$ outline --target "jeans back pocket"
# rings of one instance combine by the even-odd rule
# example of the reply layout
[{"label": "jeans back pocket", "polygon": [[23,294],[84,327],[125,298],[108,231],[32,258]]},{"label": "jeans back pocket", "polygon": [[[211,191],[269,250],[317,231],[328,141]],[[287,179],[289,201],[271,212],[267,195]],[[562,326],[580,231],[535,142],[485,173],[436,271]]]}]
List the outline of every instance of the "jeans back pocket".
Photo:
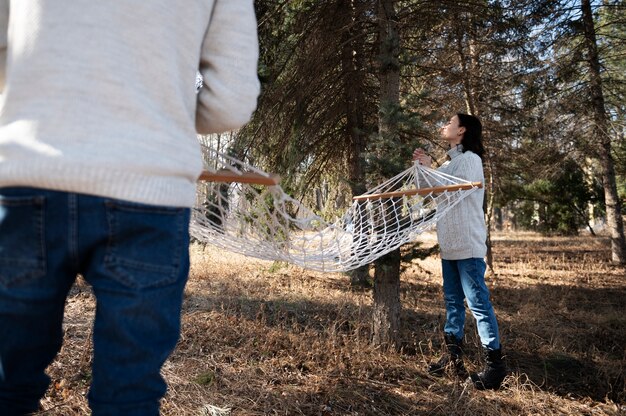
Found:
[{"label": "jeans back pocket", "polygon": [[0,195],[0,285],[7,288],[30,282],[45,275],[46,271],[44,220],[45,196],[12,196]]},{"label": "jeans back pocket", "polygon": [[127,202],[110,200],[105,203],[108,224],[109,240],[104,260],[105,266],[113,278],[128,287],[139,289],[166,286],[186,277],[187,270],[180,269],[187,264],[188,244],[189,209],[182,208],[151,206]]}]

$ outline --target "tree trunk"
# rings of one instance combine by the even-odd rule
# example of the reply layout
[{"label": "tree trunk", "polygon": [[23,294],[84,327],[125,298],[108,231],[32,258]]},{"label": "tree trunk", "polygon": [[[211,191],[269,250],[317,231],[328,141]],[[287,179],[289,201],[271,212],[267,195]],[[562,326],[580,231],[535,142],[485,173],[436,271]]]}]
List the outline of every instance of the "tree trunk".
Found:
[{"label": "tree trunk", "polygon": [[[381,106],[399,104],[400,67],[399,58],[399,37],[396,13],[394,5],[395,0],[379,0],[378,5],[379,38],[380,46],[380,100]],[[381,135],[391,134],[395,134],[398,126],[392,120],[386,117],[379,117],[379,131]]]},{"label": "tree trunk", "polygon": [[401,308],[400,301],[400,286],[399,273],[401,258],[399,250],[394,250],[376,261],[374,283],[373,300],[374,304],[373,313],[373,344],[379,346],[386,348],[392,348],[398,345],[398,333],[400,312]]},{"label": "tree trunk", "polygon": [[472,74],[468,68],[467,58],[465,52],[465,46],[463,42],[463,33],[466,29],[457,24],[456,29],[456,42],[457,52],[459,56],[459,60],[462,78],[463,88],[465,99],[466,109],[466,113],[478,116],[475,102],[474,91],[472,87]]},{"label": "tree trunk", "polygon": [[[351,0],[340,0],[340,12],[350,16],[350,24],[349,29],[343,31],[342,40],[342,56],[343,88],[346,118],[345,137],[348,144],[348,179],[353,197],[362,194],[366,191],[362,155],[365,149],[366,139],[362,109],[364,108],[364,82],[363,53],[362,16],[360,11],[356,10]],[[369,286],[369,266],[365,265],[354,270],[349,273],[352,286]],[[360,235],[359,231],[355,229],[354,235]]]},{"label": "tree trunk", "polygon": [[620,264],[626,264],[626,243],[621,212],[621,205],[617,191],[614,163],[611,153],[611,141],[609,133],[609,121],[606,113],[595,29],[590,0],[581,0],[581,5],[585,39],[585,43],[587,48],[591,95],[594,120],[594,132],[595,140],[599,145],[597,153],[602,171],[602,182],[605,196],[607,223],[611,236],[611,250],[612,262]]},{"label": "tree trunk", "polygon": [[[379,0],[377,13],[379,26],[380,58],[380,93],[379,134],[387,137],[397,135],[397,122],[385,108],[395,107],[399,106],[400,69],[399,60],[399,37],[394,0]],[[373,345],[390,347],[398,344],[398,338],[399,316],[401,307],[399,294],[400,284],[400,250],[396,249],[376,261],[373,295],[374,304],[373,323]]]}]

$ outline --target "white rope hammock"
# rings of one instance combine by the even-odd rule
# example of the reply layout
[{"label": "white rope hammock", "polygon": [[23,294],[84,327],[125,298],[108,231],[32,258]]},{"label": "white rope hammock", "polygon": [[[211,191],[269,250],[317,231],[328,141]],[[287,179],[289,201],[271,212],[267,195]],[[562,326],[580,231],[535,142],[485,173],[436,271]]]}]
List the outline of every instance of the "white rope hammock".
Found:
[{"label": "white rope hammock", "polygon": [[200,139],[207,168],[198,182],[197,201],[193,210],[190,230],[193,237],[200,241],[235,252],[262,259],[288,262],[309,269],[331,272],[348,271],[367,264],[404,244],[415,240],[419,234],[430,228],[455,205],[483,185],[466,181],[416,164],[410,168],[360,196],[353,198],[352,204],[341,217],[329,222],[286,194],[278,184],[278,178],[215,150]]}]

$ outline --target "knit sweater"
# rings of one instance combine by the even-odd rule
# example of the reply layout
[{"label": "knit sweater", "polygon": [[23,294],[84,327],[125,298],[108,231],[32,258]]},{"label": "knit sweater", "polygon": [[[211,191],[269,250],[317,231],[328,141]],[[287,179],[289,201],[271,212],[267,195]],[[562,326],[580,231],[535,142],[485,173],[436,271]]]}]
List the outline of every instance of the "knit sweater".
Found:
[{"label": "knit sweater", "polygon": [[[437,233],[442,259],[449,260],[458,260],[472,258],[483,258],[486,254],[486,228],[483,209],[484,189],[479,188],[450,209],[437,223]],[[484,184],[484,174],[480,157],[471,151],[463,152],[462,146],[458,145],[447,152],[451,159],[443,164],[438,170],[444,173],[474,182],[478,181]]]},{"label": "knit sweater", "polygon": [[[188,0],[180,4],[169,0],[134,1],[130,0],[74,0],[70,2],[43,0],[0,0],[0,187],[22,186],[89,194],[155,205],[190,207],[194,204],[196,180],[202,169],[201,151],[195,134],[233,130],[247,122],[255,108],[259,89],[257,73],[258,45],[253,0]],[[205,87],[196,96],[195,81],[198,69],[203,76]]]}]

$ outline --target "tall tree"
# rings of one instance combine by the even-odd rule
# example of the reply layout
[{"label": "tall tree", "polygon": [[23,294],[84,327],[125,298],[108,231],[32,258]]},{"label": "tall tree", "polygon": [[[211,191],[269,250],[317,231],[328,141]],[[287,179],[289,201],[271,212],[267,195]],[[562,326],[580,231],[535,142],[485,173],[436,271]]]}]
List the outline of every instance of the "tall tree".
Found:
[{"label": "tall tree", "polygon": [[617,191],[614,164],[611,149],[611,140],[609,124],[609,119],[606,112],[601,73],[601,69],[595,25],[590,0],[581,0],[582,19],[585,44],[587,51],[587,61],[589,70],[591,103],[594,125],[593,130],[595,139],[600,144],[597,148],[597,155],[599,159],[602,172],[602,181],[606,206],[607,222],[611,236],[611,251],[612,261],[621,264],[626,264],[626,243],[621,212],[621,204]]},{"label": "tall tree", "polygon": [[[399,36],[395,0],[378,0],[377,15],[378,20],[380,52],[379,57],[379,72],[380,86],[379,135],[383,142],[394,141],[397,136],[397,118],[393,115],[400,106],[399,94],[400,90]],[[400,250],[396,249],[375,261],[373,320],[373,341],[374,345],[389,346],[398,345],[398,336],[400,309],[400,265],[401,261]]]},{"label": "tall tree", "polygon": [[615,168],[618,181],[618,194],[623,202],[626,198],[626,36],[626,5],[623,0],[604,0],[600,9],[599,7],[596,29],[598,44],[598,52],[602,56],[603,82],[603,92],[605,96],[605,104],[610,121],[613,142],[612,151],[615,157]]},{"label": "tall tree", "polygon": [[[346,142],[350,146],[347,155],[347,176],[353,197],[366,192],[365,179],[365,169],[363,157],[367,143],[367,131],[364,118],[366,80],[365,65],[365,41],[367,33],[365,26],[365,8],[351,0],[340,0],[340,13],[350,16],[349,24],[346,30],[342,30],[342,54],[341,69],[343,76],[343,89],[345,108],[345,128]],[[352,284],[358,286],[369,286],[369,266],[365,265],[354,270],[350,274]]]}]

